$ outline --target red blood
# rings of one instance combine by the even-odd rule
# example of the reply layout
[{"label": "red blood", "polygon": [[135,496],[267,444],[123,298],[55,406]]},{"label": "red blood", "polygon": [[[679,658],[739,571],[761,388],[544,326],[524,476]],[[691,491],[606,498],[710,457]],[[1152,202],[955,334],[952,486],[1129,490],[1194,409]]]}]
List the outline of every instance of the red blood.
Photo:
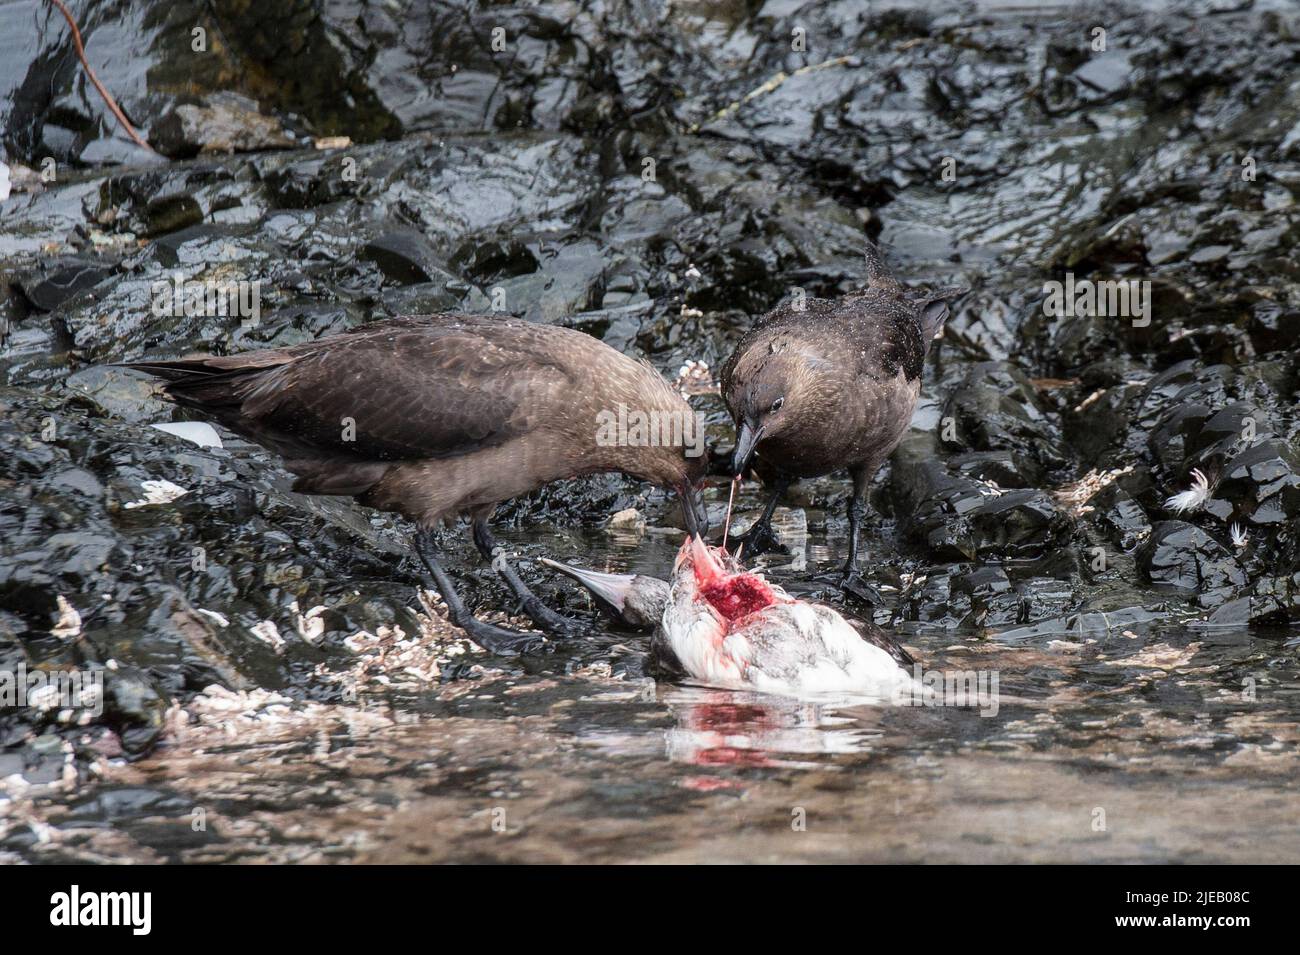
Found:
[{"label": "red blood", "polygon": [[719,613],[726,621],[733,621],[762,609],[775,602],[773,591],[762,579],[749,574],[740,574],[718,579],[702,587],[701,594]]}]

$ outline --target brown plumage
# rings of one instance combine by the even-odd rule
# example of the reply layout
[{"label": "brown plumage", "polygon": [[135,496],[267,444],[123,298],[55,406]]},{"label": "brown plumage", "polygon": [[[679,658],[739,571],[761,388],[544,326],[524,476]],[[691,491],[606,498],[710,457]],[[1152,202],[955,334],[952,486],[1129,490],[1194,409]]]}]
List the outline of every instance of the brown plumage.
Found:
[{"label": "brown plumage", "polygon": [[281,454],[303,493],[349,495],[366,505],[403,514],[418,524],[417,548],[447,601],[453,622],[465,627],[478,642],[504,652],[536,641],[477,621],[467,614],[438,563],[429,532],[439,523],[465,514],[473,520],[475,543],[518,593],[535,622],[554,633],[569,632],[569,622],[545,609],[503,560],[486,524],[496,504],[554,481],[607,471],[619,471],[680,493],[689,528],[704,522],[698,490],[706,469],[705,455],[691,456],[682,445],[624,446],[601,437],[600,419],[624,406],[633,411],[690,417],[691,408],[648,363],[625,356],[592,337],[570,329],[492,316],[442,314],[380,322],[311,343],[243,354],[133,363],[128,366],[167,380],[163,392],[178,404],[203,412],[238,433]]},{"label": "brown plumage", "polygon": [[889,272],[875,247],[867,243],[867,287],[836,300],[809,298],[800,310],[786,302],[766,315],[743,337],[721,371],[722,393],[738,429],[732,470],[739,475],[751,466],[774,491],[759,521],[741,539],[749,556],[777,544],[770,530],[770,518],[785,488],[793,481],[848,470],[855,484],[849,504],[850,538],[844,577],[854,571],[865,491],[872,477],[897,445],[910,422],[918,396],[923,365],[930,344],[948,316],[948,301],[967,291],[956,287],[931,291],[907,289]]}]

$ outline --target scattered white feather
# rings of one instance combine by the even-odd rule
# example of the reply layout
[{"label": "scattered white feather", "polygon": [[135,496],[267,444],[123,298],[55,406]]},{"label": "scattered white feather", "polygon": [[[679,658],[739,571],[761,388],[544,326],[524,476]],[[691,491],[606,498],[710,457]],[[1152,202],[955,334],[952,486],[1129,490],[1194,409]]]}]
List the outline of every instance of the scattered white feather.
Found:
[{"label": "scattered white feather", "polygon": [[145,497],[139,500],[125,503],[124,507],[129,509],[170,503],[189,493],[188,489],[183,488],[169,481],[163,480],[159,481],[144,481],[141,486],[145,493]]},{"label": "scattered white feather", "polygon": [[27,702],[31,705],[43,711],[48,711],[59,705],[60,700],[58,686],[51,684],[47,684],[28,691]]},{"label": "scattered white feather", "polygon": [[80,635],[82,626],[82,620],[79,613],[62,594],[56,596],[59,617],[55,625],[51,630],[51,635],[63,639],[71,639]]},{"label": "scattered white feather", "polygon": [[1064,486],[1053,492],[1053,496],[1070,511],[1072,515],[1078,517],[1091,512],[1093,508],[1085,503],[1120,477],[1134,471],[1134,466],[1130,465],[1123,468],[1104,471],[1092,470],[1080,480]]},{"label": "scattered white feather", "polygon": [[1245,549],[1248,543],[1248,532],[1238,523],[1234,522],[1229,529],[1229,533],[1231,542],[1236,549],[1241,550]]},{"label": "scattered white feather", "polygon": [[1210,490],[1208,480],[1202,471],[1194,468],[1191,472],[1192,484],[1190,489],[1171,496],[1165,502],[1165,507],[1177,513],[1182,513],[1200,508],[1210,498]]},{"label": "scattered white feather", "polygon": [[151,426],[156,429],[179,437],[200,447],[221,449],[223,445],[220,437],[213,426],[206,422],[181,422],[159,423]]},{"label": "scattered white feather", "polygon": [[389,687],[422,688],[438,682],[441,672],[439,658],[458,654],[449,653],[447,646],[429,641],[423,633],[408,637],[400,626],[379,626],[377,635],[363,630],[344,639],[344,645],[359,657],[351,671],[332,670],[328,675],[330,681],[343,684],[346,699],[355,699],[381,692]]},{"label": "scattered white feather", "polygon": [[1075,413],[1080,413],[1101,397],[1106,393],[1106,389],[1098,389],[1093,392],[1073,409]]},{"label": "scattered white feather", "polygon": [[229,626],[229,621],[227,617],[221,613],[203,608],[197,608],[197,612],[207,617],[215,622],[220,628],[225,628]]},{"label": "scattered white feather", "polygon": [[275,652],[280,653],[286,642],[281,636],[275,623],[270,620],[264,620],[250,628],[252,634],[270,646]]},{"label": "scattered white feather", "polygon": [[327,608],[324,604],[310,608],[305,614],[298,612],[296,600],[293,605],[295,627],[300,637],[308,643],[315,644],[322,638],[325,632],[325,622],[323,615]]},{"label": "scattered white feather", "polygon": [[679,369],[673,383],[675,387],[683,397],[690,397],[695,395],[714,394],[719,393],[719,385],[714,380],[709,366],[706,362],[699,360],[687,360]]}]

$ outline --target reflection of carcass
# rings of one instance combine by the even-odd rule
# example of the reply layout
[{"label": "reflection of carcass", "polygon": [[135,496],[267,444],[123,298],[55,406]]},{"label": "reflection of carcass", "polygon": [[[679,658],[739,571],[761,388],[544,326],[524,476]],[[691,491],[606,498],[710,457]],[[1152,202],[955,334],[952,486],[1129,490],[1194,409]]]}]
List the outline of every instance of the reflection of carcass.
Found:
[{"label": "reflection of carcass", "polygon": [[[857,752],[866,749],[869,741],[879,735],[860,720],[838,716],[825,704],[749,692],[720,690],[698,687],[680,687],[667,691],[662,698],[676,718],[677,725],[666,733],[667,754],[672,761],[701,766],[726,766],[747,767],[813,765],[796,757]],[[869,709],[864,719],[872,719]]]}]

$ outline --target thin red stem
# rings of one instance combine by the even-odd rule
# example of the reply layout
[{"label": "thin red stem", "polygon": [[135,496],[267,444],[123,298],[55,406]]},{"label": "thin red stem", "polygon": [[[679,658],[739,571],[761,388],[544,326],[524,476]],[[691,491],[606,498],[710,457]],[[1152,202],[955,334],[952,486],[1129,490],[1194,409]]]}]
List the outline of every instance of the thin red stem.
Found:
[{"label": "thin red stem", "polygon": [[80,61],[91,81],[108,107],[134,142],[143,148],[153,151],[151,146],[137,133],[114,99],[104,87],[87,61],[80,32],[77,25],[63,0],[50,0],[62,14],[69,25],[76,51]]}]

